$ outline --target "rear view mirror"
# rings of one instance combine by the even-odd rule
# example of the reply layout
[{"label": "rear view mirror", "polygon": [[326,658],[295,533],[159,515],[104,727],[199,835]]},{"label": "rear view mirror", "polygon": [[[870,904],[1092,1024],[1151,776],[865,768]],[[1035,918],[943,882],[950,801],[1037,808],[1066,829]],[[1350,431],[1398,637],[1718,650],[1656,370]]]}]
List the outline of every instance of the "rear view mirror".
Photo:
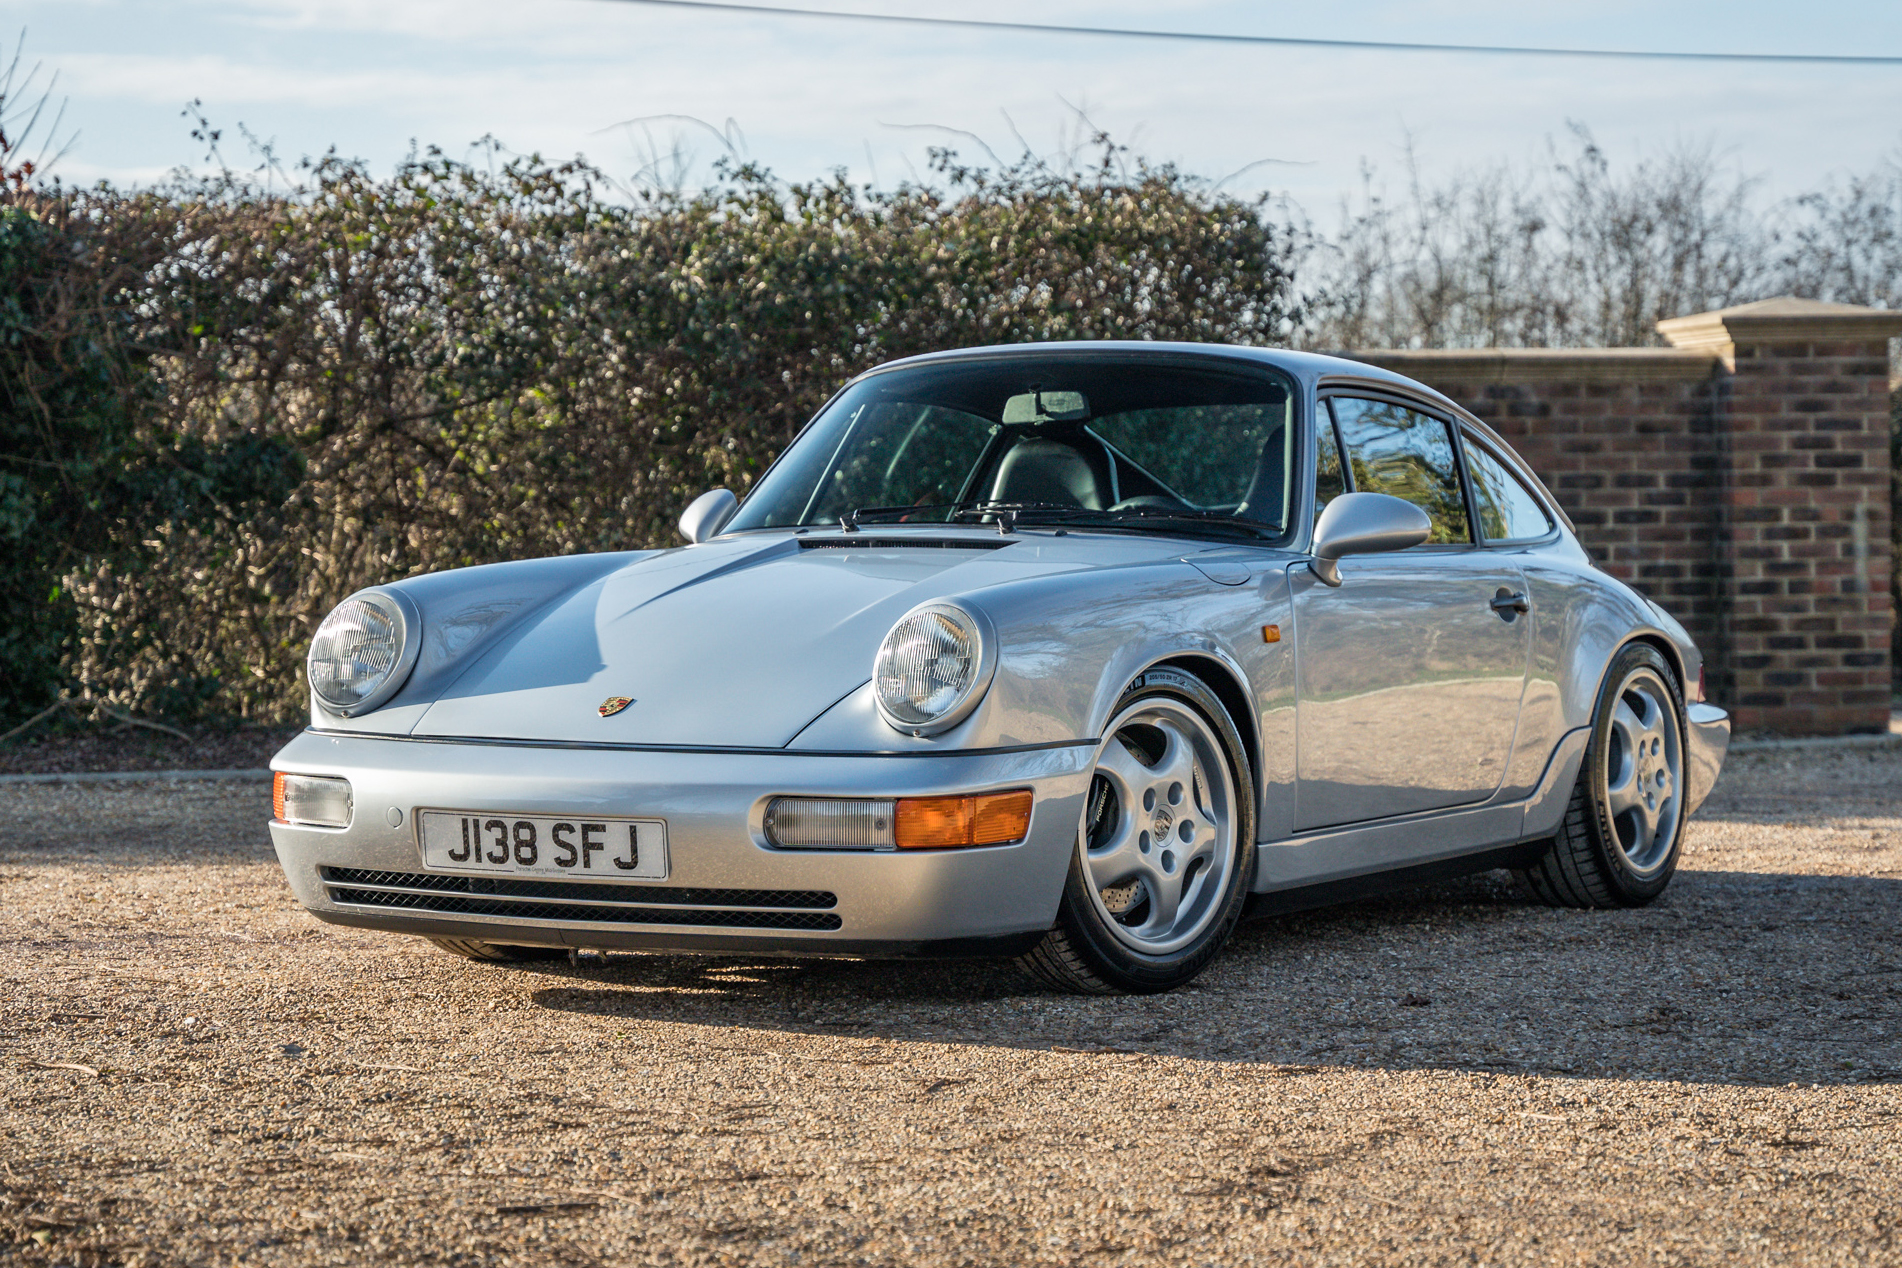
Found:
[{"label": "rear view mirror", "polygon": [[1082,393],[1074,391],[1045,391],[1039,386],[1033,386],[1030,392],[1010,397],[1005,404],[1001,420],[1006,425],[1088,420],[1090,414],[1088,401]]},{"label": "rear view mirror", "polygon": [[738,509],[738,499],[727,489],[719,488],[700,495],[683,512],[679,521],[679,531],[688,542],[696,544],[717,535]]},{"label": "rear view mirror", "polygon": [[1345,555],[1388,552],[1409,548],[1425,541],[1431,530],[1431,520],[1423,510],[1411,502],[1385,494],[1362,492],[1340,495],[1329,502],[1316,523],[1309,567],[1324,584],[1337,588],[1343,582],[1336,562]]}]

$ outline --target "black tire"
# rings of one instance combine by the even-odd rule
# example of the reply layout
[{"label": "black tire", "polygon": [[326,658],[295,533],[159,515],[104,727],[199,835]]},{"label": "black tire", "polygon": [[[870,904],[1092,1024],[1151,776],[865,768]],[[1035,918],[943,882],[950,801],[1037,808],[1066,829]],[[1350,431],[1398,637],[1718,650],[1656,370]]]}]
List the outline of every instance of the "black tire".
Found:
[{"label": "black tire", "polygon": [[516,963],[541,962],[566,959],[569,953],[565,948],[501,944],[478,940],[425,935],[426,940],[451,953],[469,960],[492,963]]},{"label": "black tire", "polygon": [[[1668,887],[1681,853],[1687,825],[1682,800],[1686,727],[1684,699],[1677,677],[1664,657],[1649,644],[1630,644],[1619,651],[1607,671],[1594,712],[1591,738],[1561,826],[1543,857],[1516,875],[1538,901],[1556,907],[1609,908],[1640,906],[1655,900]],[[1660,710],[1659,752],[1631,777],[1650,787],[1658,768],[1667,767],[1672,817],[1668,842],[1657,831],[1648,836],[1637,812],[1619,812],[1611,787],[1630,760],[1629,728],[1619,726],[1619,704],[1635,697],[1654,698]],[[1675,758],[1667,751],[1675,742]]]},{"label": "black tire", "polygon": [[[1099,751],[1099,773],[1107,750],[1123,729],[1115,721],[1149,709],[1187,710],[1207,724],[1202,740],[1212,737],[1227,780],[1226,790],[1215,787],[1205,761],[1196,767],[1190,793],[1171,822],[1167,810],[1150,824],[1163,823],[1153,840],[1158,859],[1166,857],[1163,846],[1177,840],[1168,833],[1205,815],[1208,828],[1219,837],[1217,822],[1224,812],[1233,822],[1227,873],[1211,885],[1214,861],[1203,872],[1203,888],[1194,889],[1198,858],[1183,862],[1180,889],[1196,895],[1179,903],[1195,917],[1185,944],[1161,954],[1145,954],[1131,946],[1131,928],[1112,929],[1113,917],[1093,884],[1087,863],[1093,833],[1101,822],[1098,788],[1109,777],[1095,773],[1054,927],[1018,962],[1041,982],[1062,991],[1087,994],[1156,993],[1182,986],[1199,974],[1222,948],[1239,918],[1255,868],[1255,787],[1246,751],[1234,723],[1212,691],[1195,676],[1175,669],[1154,669],[1136,678],[1111,712],[1112,724]],[[1135,892],[1128,909],[1140,913],[1149,897],[1136,883],[1117,893]]]}]

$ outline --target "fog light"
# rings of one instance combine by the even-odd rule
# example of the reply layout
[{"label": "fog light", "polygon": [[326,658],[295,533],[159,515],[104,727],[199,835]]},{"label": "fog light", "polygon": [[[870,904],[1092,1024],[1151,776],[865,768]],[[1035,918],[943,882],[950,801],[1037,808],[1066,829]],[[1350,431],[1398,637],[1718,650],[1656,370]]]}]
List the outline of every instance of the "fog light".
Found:
[{"label": "fog light", "polygon": [[1029,789],[963,797],[901,798],[897,803],[895,842],[900,849],[952,848],[1016,843],[1027,835],[1033,797]]},{"label": "fog light", "polygon": [[330,827],[347,827],[350,823],[353,803],[351,786],[348,779],[291,774],[276,772],[273,779],[273,815],[279,822]]},{"label": "fog light", "polygon": [[894,802],[889,799],[829,799],[782,797],[770,802],[762,823],[769,841],[780,848],[804,849],[891,850],[894,846]]}]

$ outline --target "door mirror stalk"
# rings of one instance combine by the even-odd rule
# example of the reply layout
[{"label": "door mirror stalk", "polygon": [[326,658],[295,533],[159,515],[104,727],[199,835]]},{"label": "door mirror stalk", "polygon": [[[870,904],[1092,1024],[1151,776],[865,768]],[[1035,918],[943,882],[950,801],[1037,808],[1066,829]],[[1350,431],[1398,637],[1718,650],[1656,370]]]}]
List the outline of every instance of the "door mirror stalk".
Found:
[{"label": "door mirror stalk", "polygon": [[1316,522],[1309,566],[1320,582],[1334,588],[1343,584],[1337,561],[1346,555],[1391,552],[1423,544],[1431,530],[1431,520],[1421,508],[1401,498],[1370,492],[1340,494],[1329,503]]}]

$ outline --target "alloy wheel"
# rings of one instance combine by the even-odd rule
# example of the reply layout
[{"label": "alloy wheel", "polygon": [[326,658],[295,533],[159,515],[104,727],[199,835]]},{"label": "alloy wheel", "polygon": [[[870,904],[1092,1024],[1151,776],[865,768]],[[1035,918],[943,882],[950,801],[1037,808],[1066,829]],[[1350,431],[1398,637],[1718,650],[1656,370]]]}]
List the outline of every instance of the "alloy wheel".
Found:
[{"label": "alloy wheel", "polygon": [[1683,742],[1672,692],[1651,668],[1641,667],[1629,674],[1618,690],[1605,746],[1604,802],[1613,830],[1613,843],[1634,875],[1642,878],[1656,873],[1672,855],[1681,816],[1683,773]]},{"label": "alloy wheel", "polygon": [[1150,956],[1165,956],[1194,941],[1218,916],[1237,858],[1235,789],[1218,737],[1201,715],[1185,704],[1161,698],[1137,702],[1113,720],[1097,756],[1079,844],[1093,902],[1113,935],[1131,951]]}]

